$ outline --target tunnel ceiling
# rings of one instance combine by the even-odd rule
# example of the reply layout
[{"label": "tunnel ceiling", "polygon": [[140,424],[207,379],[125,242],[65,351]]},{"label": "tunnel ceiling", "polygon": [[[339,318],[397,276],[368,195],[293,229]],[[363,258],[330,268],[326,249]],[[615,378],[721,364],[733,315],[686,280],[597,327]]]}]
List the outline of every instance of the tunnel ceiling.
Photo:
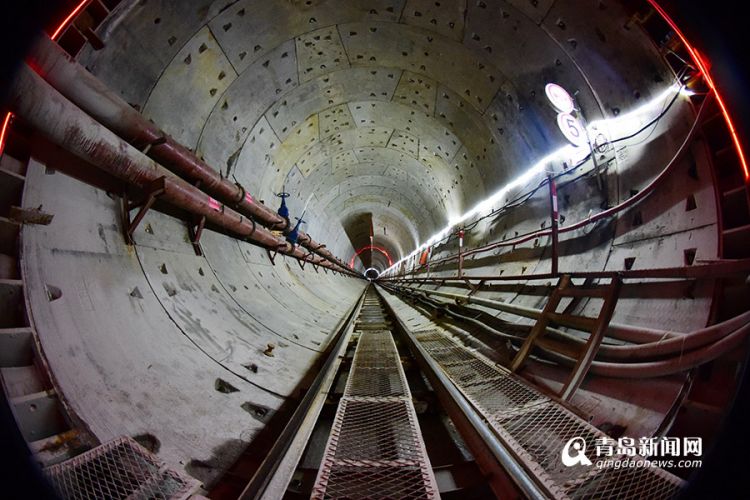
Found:
[{"label": "tunnel ceiling", "polygon": [[[293,195],[288,201],[293,218],[304,212],[308,231],[347,259],[368,242],[371,227],[375,242],[397,259],[520,173],[543,154],[565,142],[555,125],[555,113],[544,97],[544,84],[554,80],[575,93],[590,120],[628,107],[651,92],[650,85],[622,70],[635,62],[650,69],[652,54],[640,38],[634,36],[627,55],[607,46],[603,31],[631,37],[616,21],[620,6],[598,2],[599,10],[610,9],[597,26],[587,27],[573,2],[479,1],[257,1],[229,2],[141,2],[123,7],[109,21],[107,46],[100,52],[86,47],[79,59],[152,119],[229,178],[235,179],[268,204],[278,204],[274,194],[284,189]],[[590,61],[586,43],[598,45],[597,50],[619,56],[601,64],[585,77],[575,55],[582,54]],[[608,85],[596,92],[588,84],[593,79]],[[576,25],[576,38],[569,38],[570,25]],[[340,238],[342,231],[351,237],[350,243]]]}]

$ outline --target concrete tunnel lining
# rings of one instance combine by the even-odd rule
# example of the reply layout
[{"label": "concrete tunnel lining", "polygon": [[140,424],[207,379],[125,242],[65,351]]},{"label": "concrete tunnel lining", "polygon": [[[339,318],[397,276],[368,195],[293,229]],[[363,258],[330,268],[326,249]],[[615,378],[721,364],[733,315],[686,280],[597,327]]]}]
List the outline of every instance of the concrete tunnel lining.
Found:
[{"label": "concrete tunnel lining", "polygon": [[[651,100],[673,82],[674,75],[643,32],[622,28],[628,12],[615,2],[583,19],[575,1],[499,2],[395,0],[331,2],[191,2],[179,6],[163,1],[121,3],[103,25],[104,49],[83,48],[77,59],[160,127],[272,208],[282,188],[294,195],[288,201],[293,219],[305,210],[306,230],[345,262],[369,241],[371,224],[374,241],[398,260],[459,216],[520,175],[541,156],[566,144],[544,95],[543,85],[552,80],[573,91],[588,121],[612,118]],[[128,247],[120,235],[119,202],[103,192],[54,171],[56,166],[31,160],[26,175],[23,203],[56,214],[52,226],[24,226],[21,251],[28,309],[55,382],[67,406],[100,442],[122,435],[155,435],[160,443],[159,457],[210,485],[224,473],[285,402],[295,401],[301,384],[368,283],[306,267],[279,255],[272,264],[263,249],[207,229],[201,239],[202,256],[197,256],[180,219],[151,210],[134,235],[136,246]],[[615,219],[570,233],[561,240],[561,269],[622,270],[629,258],[635,269],[684,266],[688,249],[697,261],[718,259],[720,222],[706,149],[697,143],[656,193]],[[637,137],[602,155],[607,166],[601,179],[586,178],[561,188],[561,211],[570,223],[633,196],[674,153],[691,124],[695,112],[686,98],[679,98],[643,141]],[[662,429],[688,380],[684,373],[655,378],[647,390],[631,381],[599,377],[588,380],[571,401],[599,425],[624,426],[630,433],[647,435]],[[625,287],[612,321],[687,332],[709,324],[716,286],[704,280],[689,289],[671,282]],[[515,211],[478,222],[465,241],[476,247],[542,228],[549,218],[547,193],[542,189]],[[542,238],[468,260],[465,268],[479,276],[503,271],[507,276],[549,272],[550,240]],[[481,296],[522,306],[542,308],[550,282],[517,280],[505,286],[492,286]],[[560,370],[535,361],[530,370],[537,379],[558,384]],[[514,325],[532,325],[534,321],[478,306],[478,310]],[[360,272],[389,267],[381,254],[355,264]],[[433,250],[433,260],[458,251],[455,239]],[[426,284],[422,289],[462,293],[464,286]],[[580,306],[580,313],[596,317],[600,303],[593,300]],[[215,388],[218,378],[238,390],[225,395]],[[450,276],[454,269],[434,270],[435,276]],[[269,410],[261,416],[242,406]],[[50,286],[63,293],[52,301]],[[698,209],[685,209],[688,196]]]}]

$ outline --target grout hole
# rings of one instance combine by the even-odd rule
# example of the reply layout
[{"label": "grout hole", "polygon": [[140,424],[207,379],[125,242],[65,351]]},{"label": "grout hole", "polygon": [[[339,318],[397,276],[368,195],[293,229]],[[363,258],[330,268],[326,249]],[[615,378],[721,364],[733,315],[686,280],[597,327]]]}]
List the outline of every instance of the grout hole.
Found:
[{"label": "grout hole", "polygon": [[697,249],[695,248],[684,249],[684,262],[686,266],[690,266],[694,264]]},{"label": "grout hole", "polygon": [[235,392],[239,392],[239,389],[238,389],[226,381],[220,378],[216,378],[214,387],[216,391],[226,394]]},{"label": "grout hole", "polygon": [[685,210],[687,211],[691,211],[696,209],[697,208],[697,204],[695,198],[693,194],[690,194],[687,199],[686,202],[686,206]]}]

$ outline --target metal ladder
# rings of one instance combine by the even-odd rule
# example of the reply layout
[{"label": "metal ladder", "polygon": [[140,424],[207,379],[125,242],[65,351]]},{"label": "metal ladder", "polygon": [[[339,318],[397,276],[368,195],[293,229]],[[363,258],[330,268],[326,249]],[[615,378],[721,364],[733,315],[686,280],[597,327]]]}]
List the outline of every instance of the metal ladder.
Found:
[{"label": "metal ladder", "polygon": [[[622,281],[614,276],[608,284],[591,287],[574,285],[569,275],[563,275],[559,280],[539,318],[535,323],[520,349],[513,359],[510,366],[511,371],[516,372],[522,367],[535,345],[553,350],[575,360],[575,365],[567,380],[558,394],[563,400],[569,400],[583,381],[602,341],[614,311]],[[558,314],[556,310],[562,299],[567,297],[576,298],[600,298],[604,301],[598,316],[594,318],[579,316],[564,312]],[[550,322],[589,332],[588,338],[583,346],[579,348],[543,337]]]}]

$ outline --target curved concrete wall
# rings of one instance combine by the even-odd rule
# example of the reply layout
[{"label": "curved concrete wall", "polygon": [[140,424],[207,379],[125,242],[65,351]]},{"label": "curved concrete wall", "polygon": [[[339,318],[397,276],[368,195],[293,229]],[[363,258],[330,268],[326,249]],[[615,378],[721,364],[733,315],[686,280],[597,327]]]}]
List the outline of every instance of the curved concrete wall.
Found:
[{"label": "curved concrete wall", "polygon": [[[23,229],[22,266],[32,319],[58,387],[71,408],[101,441],[123,435],[153,435],[161,445],[159,455],[208,482],[223,467],[227,467],[288,398],[300,396],[294,391],[364,288],[363,281],[317,272],[309,265],[302,271],[295,261],[278,257],[272,266],[264,250],[207,230],[201,241],[204,256],[196,256],[183,222],[151,210],[135,234],[136,247],[124,245],[119,217],[119,201],[33,161],[28,170],[24,203],[43,206],[56,214],[51,226],[28,226]],[[232,387],[228,393],[217,390],[226,383]],[[50,290],[59,290],[60,296],[51,300]],[[263,353],[273,344],[272,357]]]},{"label": "curved concrete wall", "polygon": [[[148,117],[268,205],[275,205],[278,190],[289,190],[292,217],[306,209],[309,233],[346,261],[372,238],[397,259],[520,174],[541,158],[565,144],[543,90],[551,80],[574,92],[588,120],[615,118],[657,98],[675,79],[649,40],[635,27],[628,27],[626,11],[615,2],[442,0],[169,2],[123,2],[100,30],[106,45],[101,51],[85,48],[78,59]],[[121,434],[153,433],[163,445],[159,455],[174,465],[206,460],[220,469],[270,418],[242,408],[277,409],[292,393],[364,286],[362,281],[319,273],[284,259],[272,266],[263,250],[209,231],[202,236],[203,257],[196,257],[182,222],[151,210],[140,226],[133,249],[122,244],[117,200],[37,164],[30,165],[24,203],[55,213],[54,225],[23,229],[24,277],[29,284],[31,313],[53,373],[69,404],[101,440]],[[617,219],[564,236],[560,269],[591,270],[622,269],[626,258],[635,257],[634,269],[683,265],[684,249],[696,248],[698,260],[717,257],[715,200],[705,154],[699,144],[660,191]],[[593,176],[560,189],[561,211],[569,223],[629,197],[665,165],[686,133],[694,114],[682,97],[652,131],[610,148],[597,159],[604,168],[601,188]],[[602,423],[606,417],[636,433],[656,430],[684,381],[673,376],[654,382],[648,395],[634,382],[597,380],[587,385],[574,401]],[[615,314],[616,321],[686,331],[706,324],[713,290],[707,284],[688,291],[670,284],[626,288]],[[469,247],[540,228],[548,219],[547,193],[542,189],[522,207],[502,217],[481,222],[466,238]],[[532,241],[511,252],[501,250],[466,263],[469,273],[529,274],[549,270],[549,241]],[[537,308],[544,302],[545,282],[526,287],[522,282],[488,292],[486,296]],[[216,378],[239,390],[228,394],[215,390]],[[456,251],[455,241],[435,250],[435,257]],[[50,302],[47,285],[59,288],[63,296]],[[698,210],[685,211],[685,198],[694,195]],[[386,261],[379,256],[372,261],[382,269]],[[698,178],[686,175],[694,162]],[[273,358],[262,353],[273,342]],[[590,313],[595,305],[583,304],[580,310]],[[222,464],[210,459],[224,451]],[[214,477],[210,467],[200,477]]]}]

